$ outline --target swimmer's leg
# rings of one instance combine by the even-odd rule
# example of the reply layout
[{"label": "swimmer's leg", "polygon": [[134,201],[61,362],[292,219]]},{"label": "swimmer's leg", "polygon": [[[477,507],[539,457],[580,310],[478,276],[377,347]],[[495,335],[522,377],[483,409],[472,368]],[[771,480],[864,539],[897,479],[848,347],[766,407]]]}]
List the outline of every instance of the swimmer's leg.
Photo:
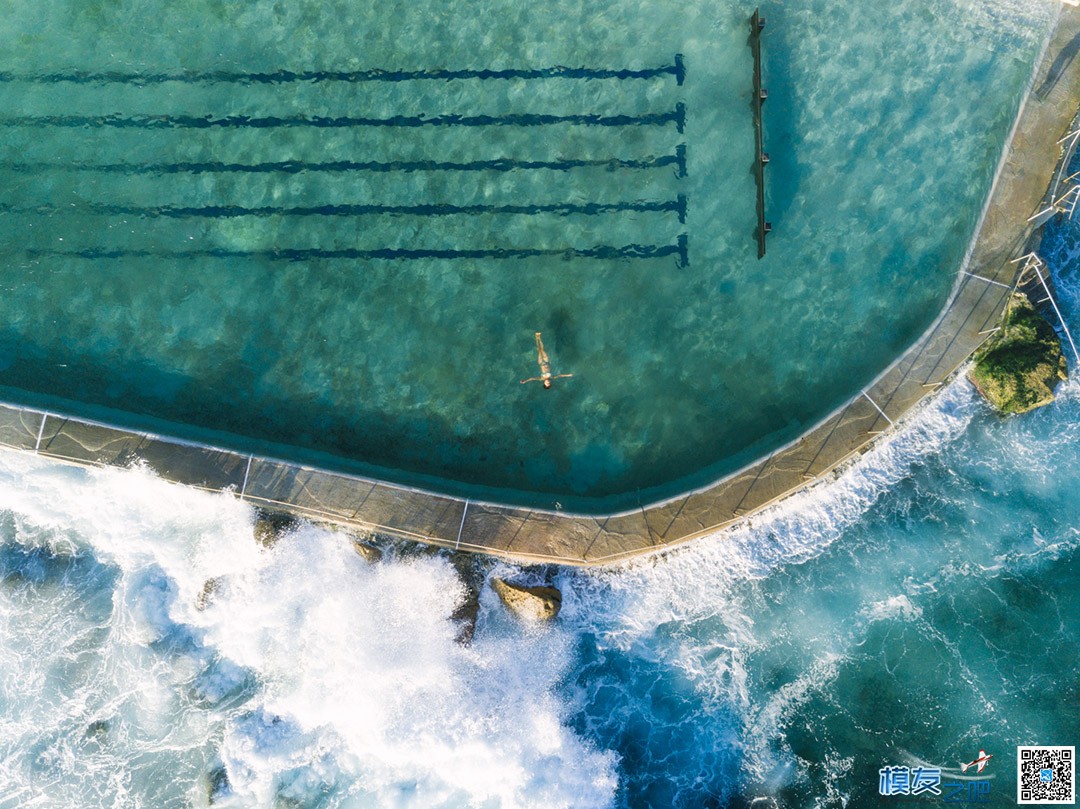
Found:
[{"label": "swimmer's leg", "polygon": [[538,354],[538,363],[542,366],[549,362],[541,337],[541,333],[536,331],[535,336]]}]

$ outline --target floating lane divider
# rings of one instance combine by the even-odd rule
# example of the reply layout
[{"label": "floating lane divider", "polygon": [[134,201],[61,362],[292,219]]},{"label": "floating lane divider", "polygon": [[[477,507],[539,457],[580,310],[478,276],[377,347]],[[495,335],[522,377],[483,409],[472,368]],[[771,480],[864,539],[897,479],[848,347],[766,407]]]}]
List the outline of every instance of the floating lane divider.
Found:
[{"label": "floating lane divider", "polygon": [[515,259],[537,257],[548,257],[598,259],[655,259],[676,255],[680,267],[688,266],[688,238],[686,234],[680,234],[675,244],[661,245],[632,244],[620,246],[602,245],[586,248],[503,248],[481,249],[428,249],[384,248],[367,250],[346,248],[342,249],[305,248],[295,249],[239,250],[216,248],[185,250],[127,249],[88,249],[73,251],[50,249],[28,249],[15,252],[28,258],[62,257],[92,260],[110,260],[128,257],[170,259],[211,258],[257,258],[281,261],[302,261],[324,259],[390,260],[454,259]]},{"label": "floating lane divider", "polygon": [[391,215],[440,216],[498,214],[521,215],[557,214],[561,216],[576,215],[598,215],[621,212],[675,212],[681,224],[686,222],[686,197],[681,193],[675,200],[572,204],[568,203],[521,205],[505,204],[500,205],[490,204],[460,205],[444,204],[393,205],[367,204],[331,204],[319,206],[266,206],[250,207],[230,205],[191,207],[167,206],[146,207],[91,203],[66,205],[10,206],[0,205],[0,213],[37,214],[89,213],[103,215],[129,215],[156,218],[219,218],[289,216],[346,216]]},{"label": "floating lane divider", "polygon": [[463,162],[424,160],[402,161],[329,161],[311,162],[292,160],[249,164],[213,161],[165,163],[113,163],[103,164],[40,162],[0,162],[0,171],[31,173],[46,171],[93,172],[139,175],[159,175],[189,173],[264,173],[345,172],[349,171],[382,172],[458,171],[465,172],[535,170],[565,171],[582,168],[645,170],[674,166],[678,177],[686,177],[686,145],[678,144],[674,154],[633,159],[622,158],[569,159],[549,161],[502,158]]},{"label": "floating lane divider", "polygon": [[766,237],[772,228],[771,222],[766,221],[765,208],[765,185],[764,170],[769,161],[769,156],[763,148],[762,106],[767,97],[767,91],[762,85],[761,37],[765,24],[765,19],[760,16],[759,9],[756,9],[751,18],[751,45],[754,63],[753,72],[753,110],[756,152],[755,159],[755,173],[757,188],[757,224],[756,235],[758,246],[758,258],[764,258],[766,251]]},{"label": "floating lane divider", "polygon": [[424,80],[499,80],[592,79],[640,80],[673,75],[680,86],[684,82],[685,68],[682,54],[675,54],[672,64],[648,69],[613,69],[555,66],[543,68],[471,69],[450,70],[446,69],[401,70],[371,69],[348,71],[292,71],[282,70],[266,72],[190,71],[147,73],[112,71],[78,71],[36,74],[9,72],[0,72],[0,82],[107,84],[149,85],[176,82],[198,84],[207,83],[273,84],[335,82],[359,83],[364,82],[398,82]]},{"label": "floating lane divider", "polygon": [[23,116],[0,119],[0,127],[37,127],[165,129],[256,128],[306,127],[326,128],[377,127],[523,126],[548,126],[562,124],[605,127],[658,126],[675,123],[679,134],[685,130],[685,105],[680,101],[673,111],[638,115],[613,115],[579,114],[560,115],[528,113],[500,115],[478,115],[394,116],[383,118],[344,116],[275,116],[253,117],[240,115],[219,117],[179,115],[127,116],[114,114],[98,116]]}]

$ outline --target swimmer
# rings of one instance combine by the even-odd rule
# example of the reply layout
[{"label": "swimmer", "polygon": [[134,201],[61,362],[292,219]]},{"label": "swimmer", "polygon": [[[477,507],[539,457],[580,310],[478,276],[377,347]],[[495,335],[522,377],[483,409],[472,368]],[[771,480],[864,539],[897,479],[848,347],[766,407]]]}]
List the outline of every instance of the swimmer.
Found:
[{"label": "swimmer", "polygon": [[535,338],[538,355],[538,362],[541,372],[540,376],[519,381],[521,385],[534,381],[541,381],[544,388],[550,389],[552,386],[552,380],[562,378],[570,378],[574,374],[561,374],[553,375],[551,372],[549,358],[544,348],[541,337],[541,332],[535,332]]}]

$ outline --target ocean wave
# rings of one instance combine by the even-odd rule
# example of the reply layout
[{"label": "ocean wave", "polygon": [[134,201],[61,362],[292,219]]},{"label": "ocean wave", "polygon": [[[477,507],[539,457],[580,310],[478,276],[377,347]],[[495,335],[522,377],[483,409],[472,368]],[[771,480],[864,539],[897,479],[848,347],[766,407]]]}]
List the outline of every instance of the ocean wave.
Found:
[{"label": "ocean wave", "polygon": [[[77,805],[118,802],[126,806],[203,805],[216,788],[215,806],[269,806],[283,799],[314,806],[327,793],[363,806],[608,806],[614,793],[616,757],[584,741],[565,724],[570,707],[555,689],[572,661],[572,636],[560,627],[529,632],[493,620],[469,650],[455,643],[451,614],[463,596],[462,583],[448,560],[431,554],[367,565],[343,535],[303,523],[268,550],[252,540],[253,511],[228,494],[210,494],[160,481],[144,470],[80,469],[14,453],[0,453],[0,507],[11,519],[3,547],[40,548],[49,556],[88,559],[111,575],[52,579],[50,632],[35,624],[36,646],[0,645],[0,670],[20,672],[0,710],[3,738],[19,741],[0,766],[0,784],[23,784],[24,804]],[[27,699],[21,688],[50,678],[79,647],[85,668],[58,678],[54,692],[75,689],[77,700]],[[19,600],[46,585],[26,577],[0,589],[0,609],[9,622],[23,613]],[[93,726],[101,748],[91,757],[77,751]],[[85,621],[86,602],[108,602],[107,614]],[[167,761],[178,771],[164,776]]]},{"label": "ocean wave", "polygon": [[[567,615],[614,615],[634,636],[666,622],[704,617],[715,607],[715,595],[739,580],[765,578],[783,566],[801,563],[820,555],[887,492],[911,473],[912,467],[959,436],[983,406],[965,379],[957,379],[930,401],[908,416],[900,428],[835,476],[791,496],[736,526],[657,557],[631,561],[612,568],[566,574],[579,584]],[[738,639],[747,639],[750,633],[738,633]]]},{"label": "ocean wave", "polygon": [[922,617],[922,608],[912,603],[907,595],[902,594],[871,603],[862,611],[869,621],[888,620],[894,620],[910,621]]}]

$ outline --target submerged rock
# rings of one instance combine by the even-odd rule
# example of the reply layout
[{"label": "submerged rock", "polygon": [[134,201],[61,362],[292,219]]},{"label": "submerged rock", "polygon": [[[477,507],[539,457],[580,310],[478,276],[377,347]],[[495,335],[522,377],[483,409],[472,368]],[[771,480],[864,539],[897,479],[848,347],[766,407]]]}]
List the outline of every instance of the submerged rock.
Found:
[{"label": "submerged rock", "polygon": [[207,776],[207,790],[208,804],[212,806],[231,793],[231,787],[225,767],[219,764],[210,771]]},{"label": "submerged rock", "polygon": [[551,621],[557,616],[561,608],[562,596],[558,589],[548,586],[539,586],[531,587],[512,584],[497,578],[492,578],[492,587],[502,601],[511,611],[528,620],[539,621]]},{"label": "submerged rock", "polygon": [[373,564],[381,561],[383,554],[382,550],[373,544],[362,539],[354,537],[352,540],[354,550],[366,561]]},{"label": "submerged rock", "polygon": [[1067,368],[1060,341],[1052,326],[1036,311],[1025,295],[1018,293],[1012,296],[1004,314],[1001,329],[991,341],[975,355],[975,363],[968,377],[982,395],[999,411],[1005,414],[1023,413],[1053,401],[1055,386],[1067,377]]},{"label": "submerged rock", "polygon": [[450,559],[464,586],[466,596],[451,615],[452,621],[456,624],[457,630],[455,641],[462,646],[469,646],[473,638],[480,607],[479,600],[484,578],[483,560],[471,554],[451,554]]},{"label": "submerged rock", "polygon": [[455,637],[455,642],[462,646],[469,646],[475,634],[476,624],[479,612],[479,592],[467,587],[467,595],[460,605],[455,609],[451,616],[452,621],[456,624],[457,630]]},{"label": "submerged rock", "polygon": [[196,609],[200,611],[204,610],[208,607],[219,588],[221,583],[221,577],[214,577],[205,581],[200,593],[196,596],[195,605]]},{"label": "submerged rock", "polygon": [[89,740],[101,743],[107,736],[110,729],[110,725],[108,721],[104,720],[95,720],[89,724],[85,732],[85,737]]},{"label": "submerged rock", "polygon": [[253,528],[254,538],[259,544],[268,549],[273,547],[283,535],[293,528],[298,522],[297,518],[291,515],[282,513],[258,511]]}]

